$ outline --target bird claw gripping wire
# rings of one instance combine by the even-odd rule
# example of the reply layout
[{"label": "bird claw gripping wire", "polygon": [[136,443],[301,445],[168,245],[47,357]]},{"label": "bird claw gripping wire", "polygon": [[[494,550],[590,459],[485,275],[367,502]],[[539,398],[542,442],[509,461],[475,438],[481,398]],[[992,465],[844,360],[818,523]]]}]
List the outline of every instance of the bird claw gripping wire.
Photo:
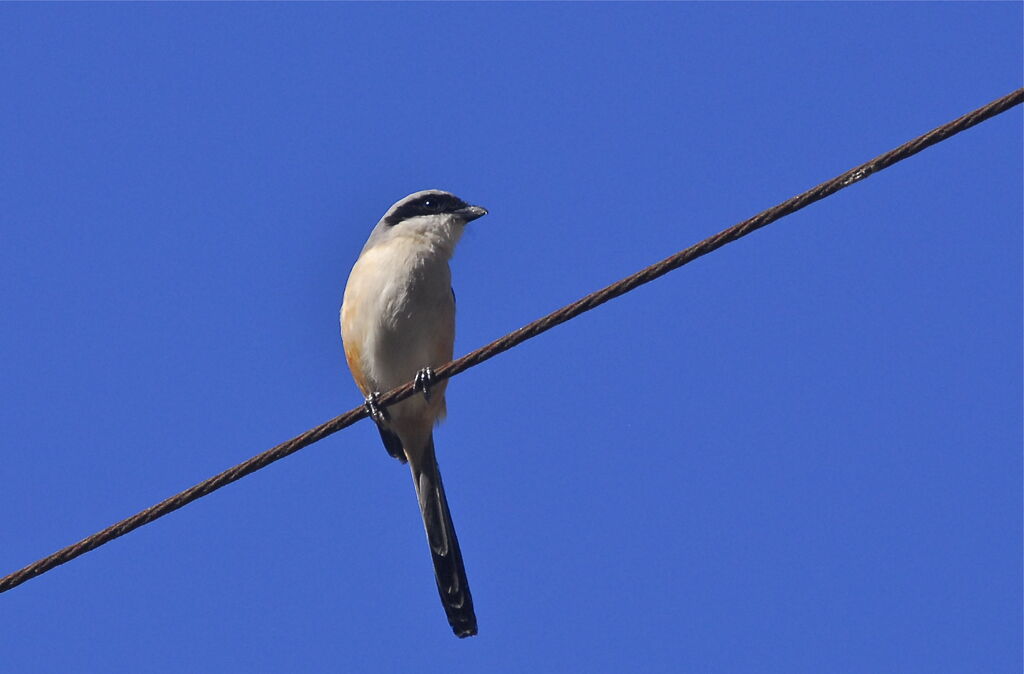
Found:
[{"label": "bird claw gripping wire", "polygon": [[375,391],[366,396],[364,400],[364,407],[371,419],[380,424],[388,420],[386,409],[380,408],[377,403],[381,393]]},{"label": "bird claw gripping wire", "polygon": [[422,393],[428,402],[430,399],[430,388],[434,381],[435,376],[433,370],[428,366],[418,371],[414,379],[413,389]]}]

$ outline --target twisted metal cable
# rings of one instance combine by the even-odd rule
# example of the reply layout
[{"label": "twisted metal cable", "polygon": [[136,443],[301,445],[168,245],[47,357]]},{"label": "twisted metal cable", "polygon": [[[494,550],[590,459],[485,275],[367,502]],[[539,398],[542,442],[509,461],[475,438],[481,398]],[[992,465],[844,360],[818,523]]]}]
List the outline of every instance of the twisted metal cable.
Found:
[{"label": "twisted metal cable", "polygon": [[[655,279],[781,218],[835,193],[925,149],[1024,102],[1024,87],[935,129],[753,217],[737,224],[632,275],[584,297],[435,370],[435,382],[454,376],[552,328]],[[111,526],[0,579],[0,592],[6,591],[184,506],[204,496],[320,440],[366,417],[368,412],[361,406],[345,413]],[[410,397],[415,391],[410,382],[381,396],[376,404],[385,407]]]}]

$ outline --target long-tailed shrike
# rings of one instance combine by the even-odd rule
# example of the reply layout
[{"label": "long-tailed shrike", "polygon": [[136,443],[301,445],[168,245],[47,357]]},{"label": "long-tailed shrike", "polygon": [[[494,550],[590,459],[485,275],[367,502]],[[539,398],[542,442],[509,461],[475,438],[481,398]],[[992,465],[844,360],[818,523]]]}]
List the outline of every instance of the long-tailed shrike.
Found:
[{"label": "long-tailed shrike", "polygon": [[[445,381],[434,383],[432,368],[451,360],[453,354],[455,305],[449,261],[467,223],[488,213],[483,207],[469,205],[454,195],[437,189],[413,193],[392,205],[373,229],[349,276],[341,310],[341,329],[347,363],[378,427],[385,448],[392,457],[409,463],[431,552],[437,585],[450,624],[457,637],[476,635],[477,624],[462,557],[437,464],[432,436],[433,425],[445,416]],[[414,379],[422,393],[379,411],[374,403],[377,392],[384,392]]]}]

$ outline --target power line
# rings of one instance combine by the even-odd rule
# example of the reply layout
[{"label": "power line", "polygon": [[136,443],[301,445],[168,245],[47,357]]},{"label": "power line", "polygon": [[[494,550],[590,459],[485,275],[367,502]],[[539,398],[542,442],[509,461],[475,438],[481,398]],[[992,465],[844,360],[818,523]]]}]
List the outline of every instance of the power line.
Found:
[{"label": "power line", "polygon": [[[835,193],[869,176],[1024,102],[1024,87],[935,129],[749,219],[737,224],[632,275],[584,297],[435,370],[435,381],[452,377],[552,328],[655,279],[781,218]],[[6,591],[184,506],[212,492],[314,443],[366,417],[367,411],[361,405],[341,415],[109,527],[0,579],[0,592]],[[414,395],[413,386],[410,382],[381,396],[377,405],[388,406]]]}]

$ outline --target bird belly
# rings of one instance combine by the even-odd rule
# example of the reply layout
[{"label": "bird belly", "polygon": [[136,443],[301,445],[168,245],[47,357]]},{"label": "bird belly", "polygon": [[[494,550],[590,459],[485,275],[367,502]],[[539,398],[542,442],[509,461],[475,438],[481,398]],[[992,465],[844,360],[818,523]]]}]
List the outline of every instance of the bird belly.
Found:
[{"label": "bird belly", "polygon": [[[449,269],[446,260],[436,263],[416,259],[404,254],[401,246],[384,246],[366,252],[355,265],[346,290],[342,313],[342,334],[350,364],[365,395],[373,391],[384,392],[412,380],[420,369],[428,366],[435,368],[451,359],[454,339],[454,300],[451,294]],[[412,425],[429,429],[435,420],[444,414],[444,381],[432,387],[430,402],[419,394],[390,407],[388,411],[397,430]],[[359,365],[352,367],[353,353]]]}]

